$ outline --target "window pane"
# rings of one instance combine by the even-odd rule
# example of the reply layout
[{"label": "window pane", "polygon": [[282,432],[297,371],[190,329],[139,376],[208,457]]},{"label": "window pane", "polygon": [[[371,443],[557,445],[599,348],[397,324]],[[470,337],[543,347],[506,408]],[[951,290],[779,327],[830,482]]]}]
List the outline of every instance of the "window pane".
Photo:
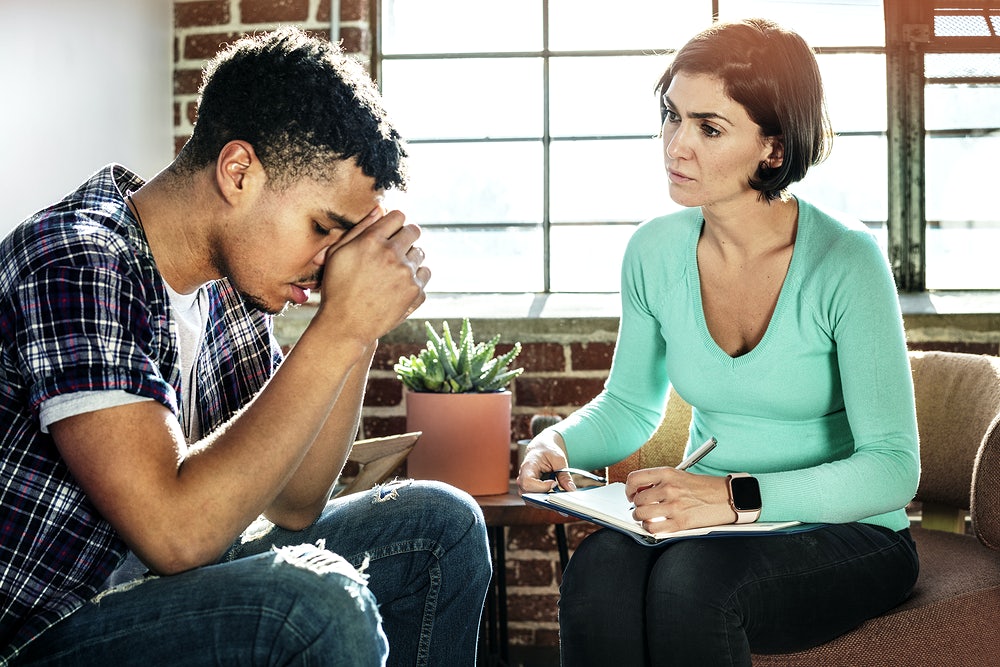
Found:
[{"label": "window pane", "polygon": [[812,47],[827,46],[885,46],[883,0],[719,0],[719,20],[733,20],[751,17],[762,17],[771,18],[783,26],[799,33]]},{"label": "window pane", "polygon": [[412,144],[408,147],[410,184],[405,194],[390,190],[386,198],[387,205],[404,211],[411,220],[422,225],[480,223],[541,223],[543,207],[543,188],[541,142],[502,142],[498,143],[433,144]]},{"label": "window pane", "polygon": [[865,221],[885,221],[888,216],[888,180],[887,139],[882,136],[848,136],[835,138],[832,154],[826,161],[811,169],[804,180],[789,189],[822,208],[839,210]]},{"label": "window pane", "polygon": [[1000,137],[977,137],[972,138],[928,138],[926,142],[926,218],[931,223],[952,226],[970,226],[971,222],[995,221],[1000,211],[997,206],[995,196],[982,196],[986,193],[996,193],[997,181],[995,164],[1000,146]]},{"label": "window pane", "polygon": [[[947,9],[939,15],[935,11],[934,22],[934,37],[995,37],[998,24],[997,9],[974,8],[961,9],[955,8]],[[987,18],[986,13],[992,14]]]},{"label": "window pane", "polygon": [[996,191],[996,173],[993,165],[1000,147],[1000,137],[976,137],[972,138],[927,138],[926,148],[927,279],[926,284],[929,289],[1000,289],[1000,273],[996,268],[996,250],[1000,245],[1000,215],[993,196],[983,196]]},{"label": "window pane", "polygon": [[588,222],[619,221],[636,222],[679,208],[670,200],[662,157],[662,141],[656,138],[636,140],[553,142],[551,148],[551,176],[550,215],[553,222]]},{"label": "window pane", "polygon": [[589,57],[553,58],[550,62],[550,131],[553,136],[619,135],[636,134],[648,136],[655,135],[659,129],[659,106],[653,88],[668,65],[669,58],[662,56],[625,56],[621,57]]},{"label": "window pane", "polygon": [[[996,188],[994,163],[1000,137],[981,136],[930,136],[925,141],[926,161],[926,286],[930,289],[1000,289],[1000,275],[996,270],[995,250],[1000,240],[1000,216],[990,195]],[[924,91],[925,125],[929,131],[965,130],[994,131],[1000,126],[1000,87],[995,84],[979,84],[967,81],[979,77],[994,77],[1000,75],[1000,54],[928,54],[925,59],[925,73],[929,81]],[[938,33],[941,27],[936,20],[935,29]]]},{"label": "window pane", "polygon": [[617,292],[620,288],[620,274],[622,257],[628,240],[635,229],[635,225],[615,225],[611,226],[554,226],[551,231],[550,249],[551,282],[553,291],[570,292]]},{"label": "window pane", "polygon": [[[887,131],[887,92],[885,56],[880,54],[843,54],[839,53],[816,56],[823,81],[825,95],[834,132]],[[864,76],[858,76],[859,72],[864,72]]]},{"label": "window pane", "polygon": [[542,24],[541,3],[536,0],[505,0],[501,2],[471,2],[467,0],[381,0],[381,49],[383,54],[458,53],[511,52],[540,51],[542,47]]},{"label": "window pane", "polygon": [[386,108],[391,110],[397,126],[407,139],[427,139],[506,137],[541,137],[543,125],[542,112],[542,63],[540,59],[509,58],[505,59],[387,60],[383,65],[382,84]]},{"label": "window pane", "polygon": [[433,274],[427,290],[433,292],[537,292],[543,290],[543,243],[541,227],[509,227],[493,229],[446,229],[426,226],[418,243],[427,254],[426,264]]},{"label": "window pane", "polygon": [[872,223],[868,222],[866,225],[871,233],[875,236],[876,240],[884,255],[888,257],[888,225],[885,221]]},{"label": "window pane", "polygon": [[549,0],[549,48],[555,51],[580,50],[645,50],[678,48],[694,34],[711,24],[711,2],[707,0],[666,1],[662,0],[623,0],[610,4],[604,0]]},{"label": "window pane", "polygon": [[929,227],[926,232],[927,254],[926,288],[932,290],[959,289],[963,290],[984,289],[1000,289],[1000,275],[996,267],[996,248],[1000,247],[1000,223],[994,223],[990,227],[977,222],[974,227],[954,228]]},{"label": "window pane", "polygon": [[995,77],[1000,76],[1000,54],[994,53],[965,53],[953,54],[926,54],[924,61],[925,76],[929,79],[984,77]]},{"label": "window pane", "polygon": [[926,85],[924,94],[925,108],[925,125],[928,130],[973,129],[994,129],[1000,127],[1000,86],[993,85],[960,84],[948,85]]}]

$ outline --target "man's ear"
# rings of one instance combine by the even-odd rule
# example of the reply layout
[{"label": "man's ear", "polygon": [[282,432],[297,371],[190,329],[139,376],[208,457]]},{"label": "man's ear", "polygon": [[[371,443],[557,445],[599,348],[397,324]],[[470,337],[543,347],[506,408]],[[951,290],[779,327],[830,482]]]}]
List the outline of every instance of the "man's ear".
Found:
[{"label": "man's ear", "polygon": [[260,179],[263,179],[263,171],[252,145],[245,141],[235,140],[226,144],[220,151],[216,166],[216,179],[222,196],[228,200],[242,195]]}]

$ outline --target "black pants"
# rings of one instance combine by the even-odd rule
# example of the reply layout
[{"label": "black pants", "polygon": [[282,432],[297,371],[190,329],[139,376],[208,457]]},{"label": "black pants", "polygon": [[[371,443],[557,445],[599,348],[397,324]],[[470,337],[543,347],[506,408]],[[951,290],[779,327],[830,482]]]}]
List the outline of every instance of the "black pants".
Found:
[{"label": "black pants", "polygon": [[917,552],[907,529],[899,532],[865,524],[830,524],[808,532],[778,536],[727,537],[684,540],[662,547],[646,547],[615,531],[601,530],[585,539],[569,561],[561,587],[559,619],[562,663],[567,667],[608,664],[617,667],[672,665],[703,667],[730,665],[750,666],[750,653],[780,653],[802,650],[830,640],[901,603],[909,596],[918,574]]}]

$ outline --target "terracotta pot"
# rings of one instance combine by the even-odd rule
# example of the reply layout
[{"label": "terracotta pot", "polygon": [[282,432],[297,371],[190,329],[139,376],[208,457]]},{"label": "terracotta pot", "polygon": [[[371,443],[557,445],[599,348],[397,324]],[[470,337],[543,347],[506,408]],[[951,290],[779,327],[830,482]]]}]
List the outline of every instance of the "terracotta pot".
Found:
[{"label": "terracotta pot", "polygon": [[422,431],[421,435],[407,459],[407,473],[411,478],[443,481],[474,495],[491,495],[508,493],[511,469],[511,395],[509,391],[489,393],[443,394],[406,391],[407,431]]}]

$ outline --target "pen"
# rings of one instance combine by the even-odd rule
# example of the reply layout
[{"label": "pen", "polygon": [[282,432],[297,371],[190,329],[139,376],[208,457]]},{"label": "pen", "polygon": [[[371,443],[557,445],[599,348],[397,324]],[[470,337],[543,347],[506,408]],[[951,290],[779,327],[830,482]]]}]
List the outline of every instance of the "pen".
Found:
[{"label": "pen", "polygon": [[543,475],[542,479],[547,480],[556,479],[556,475],[560,473],[567,473],[579,475],[586,478],[599,483],[606,483],[607,479],[605,477],[597,475],[589,471],[577,468],[569,467],[557,469]]},{"label": "pen", "polygon": [[676,469],[683,471],[697,463],[717,445],[717,441],[715,437],[710,438],[676,466]]}]

